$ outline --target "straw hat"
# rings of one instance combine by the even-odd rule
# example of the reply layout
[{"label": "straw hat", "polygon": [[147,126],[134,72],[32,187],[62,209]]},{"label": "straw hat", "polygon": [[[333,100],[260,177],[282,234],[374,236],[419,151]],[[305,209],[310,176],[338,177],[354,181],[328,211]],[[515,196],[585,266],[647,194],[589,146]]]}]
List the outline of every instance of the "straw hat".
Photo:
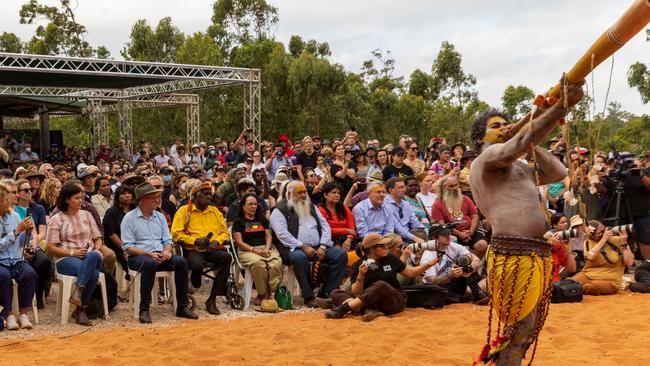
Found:
[{"label": "straw hat", "polygon": [[570,222],[570,228],[573,228],[580,225],[583,225],[584,223],[583,219],[578,215],[575,215],[571,217]]},{"label": "straw hat", "polygon": [[254,310],[261,312],[276,313],[284,310],[280,309],[276,300],[272,299],[266,299],[261,301],[261,305],[259,306],[254,306]]}]

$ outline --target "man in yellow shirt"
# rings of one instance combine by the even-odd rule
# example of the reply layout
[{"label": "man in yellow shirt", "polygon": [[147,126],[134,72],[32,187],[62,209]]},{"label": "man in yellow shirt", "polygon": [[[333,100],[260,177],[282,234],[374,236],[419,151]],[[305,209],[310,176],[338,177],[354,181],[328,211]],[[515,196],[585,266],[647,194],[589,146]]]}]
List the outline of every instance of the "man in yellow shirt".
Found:
[{"label": "man in yellow shirt", "polygon": [[207,180],[191,190],[189,203],[179,208],[174,217],[171,230],[173,240],[180,243],[184,249],[184,254],[189,264],[191,271],[190,279],[193,287],[200,288],[202,273],[206,263],[211,263],[211,267],[217,271],[209,297],[206,303],[206,310],[211,314],[216,315],[221,314],[215,302],[216,296],[226,296],[226,286],[231,258],[229,254],[222,249],[223,243],[230,239],[224,218],[220,211],[215,207],[210,205],[213,193],[212,184]]}]

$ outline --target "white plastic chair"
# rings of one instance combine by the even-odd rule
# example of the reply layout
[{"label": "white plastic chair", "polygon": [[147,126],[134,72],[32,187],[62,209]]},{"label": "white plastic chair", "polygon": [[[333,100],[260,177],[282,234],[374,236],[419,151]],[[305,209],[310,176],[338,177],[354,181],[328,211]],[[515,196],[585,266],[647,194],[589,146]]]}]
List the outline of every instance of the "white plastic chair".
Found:
[{"label": "white plastic chair", "polygon": [[117,282],[118,288],[118,294],[122,295],[128,288],[129,286],[129,281],[125,279],[125,274],[124,269],[120,263],[121,262],[116,262],[115,271],[115,278]]},{"label": "white plastic chair", "polygon": [[[152,289],[151,302],[151,306],[153,307],[157,305],[157,300],[158,280],[156,279],[162,278],[168,281],[172,300],[174,313],[176,313],[177,308],[176,291],[174,276],[174,271],[157,271],[155,276],[154,285]],[[129,296],[129,301],[132,305],[135,319],[139,318],[139,307],[141,300],[141,274],[137,271],[129,269],[129,275],[131,278],[132,284]]]},{"label": "white plastic chair", "polygon": [[[15,316],[19,316],[19,312],[18,289],[18,285],[16,281],[12,279],[13,287],[12,312]],[[34,295],[32,303],[32,307],[34,318],[35,323],[38,324],[39,322],[38,312],[36,299],[36,295]]]},{"label": "white plastic chair", "polygon": [[250,307],[250,301],[252,294],[253,281],[252,274],[249,268],[242,265],[238,257],[238,249],[235,242],[234,238],[232,235],[232,226],[228,228],[231,240],[232,246],[229,251],[234,259],[233,266],[237,266],[233,269],[236,274],[238,279],[240,269],[241,270],[244,270],[244,285],[242,289],[242,294],[241,294],[244,299],[244,310]]},{"label": "white plastic chair", "polygon": [[[59,287],[59,294],[57,300],[56,311],[55,316],[58,316],[60,311],[61,317],[61,324],[67,324],[70,316],[70,304],[68,300],[70,297],[73,285],[77,280],[77,276],[69,276],[60,274],[57,270],[55,273]],[[99,272],[98,284],[101,288],[103,306],[104,314],[105,314],[104,318],[108,319],[109,314],[106,287],[106,283],[104,273]]]},{"label": "white plastic chair", "polygon": [[286,268],[286,276],[283,276],[283,282],[287,288],[292,294],[292,296],[300,296],[301,294],[300,287],[297,282],[293,269],[293,266],[285,266]]}]

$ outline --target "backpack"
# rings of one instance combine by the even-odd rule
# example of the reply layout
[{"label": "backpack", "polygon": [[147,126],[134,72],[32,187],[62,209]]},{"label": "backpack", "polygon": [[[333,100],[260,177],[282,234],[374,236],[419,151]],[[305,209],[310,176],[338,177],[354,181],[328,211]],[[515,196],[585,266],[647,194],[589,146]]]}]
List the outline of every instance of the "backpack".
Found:
[{"label": "backpack", "polygon": [[275,299],[277,303],[279,308],[286,310],[291,310],[293,309],[292,304],[292,297],[291,293],[286,286],[280,286],[276,292],[275,295]]},{"label": "backpack", "polygon": [[[103,306],[101,286],[98,285],[95,289],[89,301],[86,312],[89,319],[103,318],[105,316]],[[118,302],[118,286],[116,281],[112,274],[102,271],[105,277],[108,308],[109,312],[114,309]]]}]

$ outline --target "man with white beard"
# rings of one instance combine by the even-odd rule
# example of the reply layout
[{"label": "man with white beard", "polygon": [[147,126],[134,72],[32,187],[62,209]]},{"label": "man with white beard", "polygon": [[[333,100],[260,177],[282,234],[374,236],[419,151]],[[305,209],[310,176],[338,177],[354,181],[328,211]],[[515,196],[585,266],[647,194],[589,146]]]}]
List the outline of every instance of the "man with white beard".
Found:
[{"label": "man with white beard", "polygon": [[439,224],[447,224],[458,221],[459,225],[453,230],[452,234],[457,237],[459,243],[469,248],[478,258],[482,258],[486,251],[488,246],[485,236],[478,231],[479,223],[479,217],[477,208],[470,198],[462,194],[457,178],[453,176],[439,180],[441,196],[433,203],[431,215],[432,220]]},{"label": "man with white beard", "polygon": [[333,246],[330,227],[308,196],[306,188],[302,182],[295,181],[288,184],[286,198],[278,202],[271,216],[270,221],[273,231],[280,242],[286,249],[280,248],[285,264],[288,257],[288,262],[293,266],[294,273],[300,286],[305,305],[309,307],[316,307],[316,302],[312,287],[310,272],[310,262],[319,261],[328,265],[329,269],[328,277],[319,295],[328,297],[331,290],[338,288],[343,278],[347,261],[347,254],[343,249]]}]

